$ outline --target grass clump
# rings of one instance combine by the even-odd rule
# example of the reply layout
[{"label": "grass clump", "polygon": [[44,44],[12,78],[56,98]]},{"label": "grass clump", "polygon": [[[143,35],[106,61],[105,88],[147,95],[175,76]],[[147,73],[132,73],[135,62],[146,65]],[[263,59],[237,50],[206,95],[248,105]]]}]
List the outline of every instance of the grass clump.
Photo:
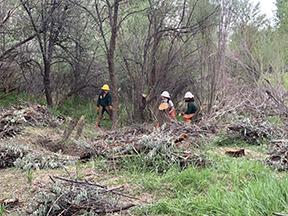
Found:
[{"label": "grass clump", "polygon": [[120,167],[125,170],[136,173],[146,172],[165,173],[173,164],[172,162],[165,158],[165,155],[157,154],[153,157],[147,157],[146,154],[135,154],[133,156],[121,159],[120,162]]},{"label": "grass clump", "polygon": [[0,205],[0,216],[4,215],[5,211],[5,206],[1,204]]},{"label": "grass clump", "polygon": [[213,145],[218,146],[224,147],[229,146],[233,146],[242,147],[247,146],[250,144],[244,140],[246,139],[244,139],[240,137],[231,136],[227,135],[218,135],[213,142]]},{"label": "grass clump", "polygon": [[282,120],[279,116],[268,116],[267,119],[267,121],[273,125],[278,126],[284,126],[284,124]]}]

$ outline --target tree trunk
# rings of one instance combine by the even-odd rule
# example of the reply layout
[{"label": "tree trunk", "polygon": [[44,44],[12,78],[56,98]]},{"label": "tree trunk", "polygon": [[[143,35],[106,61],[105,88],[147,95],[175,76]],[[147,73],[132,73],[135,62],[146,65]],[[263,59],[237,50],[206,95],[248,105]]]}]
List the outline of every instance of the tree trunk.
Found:
[{"label": "tree trunk", "polygon": [[107,55],[108,63],[108,67],[111,84],[112,88],[113,104],[113,108],[112,119],[113,123],[112,124],[112,128],[113,128],[117,127],[118,123],[118,116],[119,102],[118,91],[117,78],[115,74],[114,54],[115,49],[115,47],[113,50],[109,50],[108,57]]},{"label": "tree trunk", "polygon": [[107,59],[109,74],[112,88],[113,104],[113,110],[112,119],[113,123],[112,124],[112,128],[116,128],[118,125],[118,117],[119,105],[118,86],[118,82],[117,77],[115,73],[115,64],[114,60],[116,44],[118,28],[118,18],[119,4],[119,0],[115,0],[113,16],[113,19],[111,19],[111,29],[112,27],[110,42],[108,51],[107,55]]},{"label": "tree trunk", "polygon": [[133,119],[134,117],[133,121],[143,123],[145,119],[144,115],[144,111],[146,106],[146,99],[142,96],[142,92],[140,90],[139,92],[139,87],[135,86],[134,87],[134,101],[133,108],[134,106]]},{"label": "tree trunk", "polygon": [[47,103],[48,108],[53,106],[52,91],[50,81],[50,77],[51,67],[50,62],[47,62],[47,59],[44,64],[44,75],[43,80],[45,95]]},{"label": "tree trunk", "polygon": [[228,32],[231,21],[231,17],[232,15],[230,7],[232,3],[231,0],[222,0],[220,3],[220,17],[219,24],[218,43],[218,47],[216,55],[214,58],[215,62],[214,63],[212,72],[211,89],[211,93],[209,102],[208,107],[208,112],[210,112],[211,111],[217,97],[218,90],[219,88],[223,88],[225,85],[224,67],[225,65],[225,54],[227,43]]}]

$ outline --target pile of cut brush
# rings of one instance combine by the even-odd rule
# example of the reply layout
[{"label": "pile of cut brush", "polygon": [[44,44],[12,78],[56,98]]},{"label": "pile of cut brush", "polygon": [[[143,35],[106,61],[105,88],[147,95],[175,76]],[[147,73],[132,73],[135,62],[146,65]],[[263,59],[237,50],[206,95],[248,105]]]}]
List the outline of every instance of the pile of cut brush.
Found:
[{"label": "pile of cut brush", "polygon": [[280,171],[288,171],[288,140],[276,140],[271,143],[271,150],[269,154],[269,156],[266,160],[266,163],[271,166]]},{"label": "pile of cut brush", "polygon": [[27,153],[27,150],[11,145],[6,144],[4,145],[0,145],[0,169],[6,168],[14,166],[14,162],[19,158],[23,158]]},{"label": "pile of cut brush", "polygon": [[47,125],[55,127],[63,122],[63,118],[54,118],[52,114],[48,110],[46,106],[36,105],[31,105],[29,106],[19,106],[1,110],[0,115],[0,139],[8,138],[13,137],[21,132],[24,126],[36,126]]},{"label": "pile of cut brush", "polygon": [[199,153],[198,148],[204,138],[210,137],[207,134],[214,134],[214,131],[197,127],[192,125],[185,125],[181,123],[173,123],[169,124],[166,124],[159,128],[156,128],[151,125],[147,125],[135,126],[115,131],[110,131],[97,138],[92,144],[96,150],[96,156],[103,156],[114,163],[120,164],[124,160],[142,156],[142,160],[143,166],[147,165],[148,166],[155,164],[155,160],[161,161],[166,165],[160,169],[160,172],[171,165],[176,164],[180,165],[182,168],[186,168],[189,164],[193,164],[197,166],[205,166],[209,164],[209,160],[203,154]]},{"label": "pile of cut brush", "polygon": [[123,186],[111,188],[98,184],[86,181],[81,181],[59,177],[50,177],[53,182],[53,184],[49,190],[40,192],[36,197],[35,201],[32,204],[33,207],[26,212],[31,215],[46,216],[67,215],[101,215],[111,213],[122,212],[137,205],[133,202],[137,199],[123,193],[124,188]]},{"label": "pile of cut brush", "polygon": [[47,151],[42,152],[29,148],[29,147],[19,143],[5,142],[7,143],[0,143],[0,169],[3,169],[11,167],[16,167],[20,169],[26,170],[35,169],[46,169],[48,168],[53,169],[60,168],[72,164],[76,161],[75,157],[70,156],[66,155],[58,154]]},{"label": "pile of cut brush", "polygon": [[239,119],[227,127],[228,129],[228,135],[236,138],[240,138],[248,142],[246,143],[260,145],[263,140],[275,138],[280,136],[282,131],[274,125],[262,119],[256,118],[248,118],[248,117],[243,119]]}]

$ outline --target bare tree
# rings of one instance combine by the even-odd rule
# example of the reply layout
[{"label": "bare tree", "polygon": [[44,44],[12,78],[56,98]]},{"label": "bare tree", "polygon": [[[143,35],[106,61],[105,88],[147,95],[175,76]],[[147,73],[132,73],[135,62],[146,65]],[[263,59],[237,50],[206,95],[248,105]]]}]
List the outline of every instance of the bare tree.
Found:
[{"label": "bare tree", "polygon": [[[191,89],[196,91],[196,84],[195,80],[197,68],[199,67],[198,58],[196,54],[197,50],[202,49],[202,46],[196,46],[196,36],[202,32],[200,31],[216,24],[213,18],[216,16],[217,8],[211,5],[211,9],[204,13],[199,15],[197,10],[201,2],[197,1],[179,1],[176,5],[172,2],[160,1],[149,1],[149,13],[142,14],[143,24],[143,32],[139,32],[139,28],[131,26],[129,30],[133,33],[130,37],[126,35],[120,37],[124,40],[121,48],[124,62],[123,67],[128,73],[132,89],[124,92],[134,93],[126,98],[133,98],[134,112],[133,118],[137,121],[143,120],[145,107],[149,106],[153,111],[157,96],[164,89],[169,90],[172,94],[174,98],[185,90]],[[145,91],[148,96],[144,102],[142,95]],[[127,36],[127,41],[123,38]]]},{"label": "bare tree", "polygon": [[218,44],[218,46],[216,54],[214,58],[215,62],[214,61],[213,66],[210,83],[211,86],[210,91],[210,95],[208,103],[208,112],[210,112],[215,101],[219,88],[223,88],[225,86],[225,82],[227,79],[224,68],[225,68],[225,57],[227,44],[227,40],[232,21],[233,13],[232,14],[233,4],[233,0],[221,0],[219,3],[220,8],[219,21]]},{"label": "bare tree", "polygon": [[35,33],[40,50],[42,58],[43,64],[42,73],[43,71],[43,82],[46,99],[48,106],[53,106],[52,90],[51,85],[51,67],[55,46],[63,29],[64,24],[68,10],[68,5],[66,1],[60,0],[43,1],[39,2],[32,1],[26,0],[20,0],[22,6],[26,12],[29,18],[31,25],[32,29]]},{"label": "bare tree", "polygon": [[100,38],[102,39],[103,48],[106,56],[107,67],[112,88],[113,102],[113,112],[112,116],[113,122],[113,128],[115,128],[118,124],[119,99],[118,88],[118,76],[115,70],[115,56],[117,49],[117,42],[119,30],[122,24],[127,18],[133,14],[137,13],[140,10],[129,11],[127,12],[120,9],[121,4],[123,4],[123,8],[129,6],[129,3],[127,3],[123,0],[108,0],[94,1],[92,6],[94,10],[91,9],[91,5],[85,5],[82,1],[82,3],[77,1],[69,0],[79,7],[86,11],[94,20],[97,26],[97,30],[100,34]]}]

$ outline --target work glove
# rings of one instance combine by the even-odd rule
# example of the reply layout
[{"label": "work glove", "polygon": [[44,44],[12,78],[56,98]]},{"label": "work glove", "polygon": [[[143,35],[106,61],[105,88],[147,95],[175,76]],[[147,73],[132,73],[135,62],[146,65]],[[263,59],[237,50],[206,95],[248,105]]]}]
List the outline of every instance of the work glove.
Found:
[{"label": "work glove", "polygon": [[108,105],[108,109],[112,110],[113,108],[111,104],[109,107]]},{"label": "work glove", "polygon": [[97,106],[96,108],[96,112],[99,113],[100,109],[101,108]]}]

